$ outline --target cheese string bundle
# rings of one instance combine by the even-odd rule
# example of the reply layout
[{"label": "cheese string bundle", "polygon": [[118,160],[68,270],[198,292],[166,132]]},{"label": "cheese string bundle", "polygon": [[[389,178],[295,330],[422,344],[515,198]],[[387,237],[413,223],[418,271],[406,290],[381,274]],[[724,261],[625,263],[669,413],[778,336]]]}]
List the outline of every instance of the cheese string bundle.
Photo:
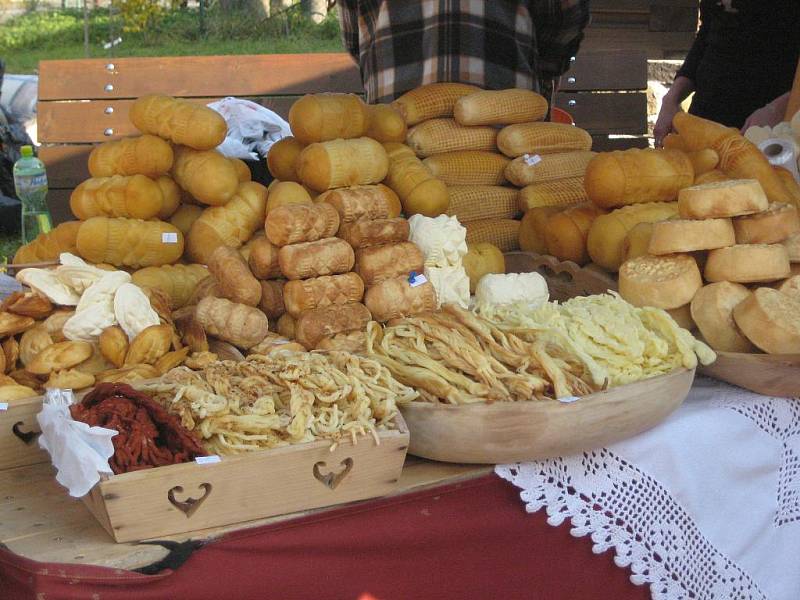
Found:
[{"label": "cheese string bundle", "polygon": [[199,434],[207,451],[219,454],[235,454],[240,452],[327,439],[335,446],[348,437],[356,444],[357,437],[370,434],[378,441],[377,432],[393,428],[398,402],[409,402],[418,396],[414,390],[399,383],[376,361],[345,352],[305,353],[278,351],[267,356],[252,355],[242,362],[223,361],[214,363],[199,373],[183,368],[174,369],[160,382],[141,386],[172,413],[176,413],[187,428]]}]

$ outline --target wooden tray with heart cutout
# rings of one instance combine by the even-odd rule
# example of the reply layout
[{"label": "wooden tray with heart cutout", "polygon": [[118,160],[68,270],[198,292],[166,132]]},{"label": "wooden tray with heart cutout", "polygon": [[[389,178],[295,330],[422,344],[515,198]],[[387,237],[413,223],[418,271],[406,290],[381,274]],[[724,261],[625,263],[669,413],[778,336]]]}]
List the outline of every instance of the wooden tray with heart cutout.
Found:
[{"label": "wooden tray with heart cutout", "polygon": [[355,445],[346,438],[332,451],[330,441],[324,440],[224,457],[208,464],[193,462],[113,475],[99,482],[82,500],[100,523],[117,542],[135,541],[215,527],[386,495],[396,490],[409,444],[408,427],[398,413],[396,429],[378,433],[379,445],[369,436],[361,437]]},{"label": "wooden tray with heart cutout", "polygon": [[550,300],[564,301],[573,297],[605,293],[609,290],[617,290],[617,281],[612,274],[592,264],[582,267],[571,261],[560,261],[551,255],[542,255],[520,251],[505,253],[506,269],[507,273],[539,272],[547,281],[550,293]]},{"label": "wooden tray with heart cutout", "polygon": [[38,437],[40,432],[36,416],[41,411],[42,403],[42,396],[34,396],[0,405],[0,471],[17,467],[50,461],[47,453],[38,446]]}]

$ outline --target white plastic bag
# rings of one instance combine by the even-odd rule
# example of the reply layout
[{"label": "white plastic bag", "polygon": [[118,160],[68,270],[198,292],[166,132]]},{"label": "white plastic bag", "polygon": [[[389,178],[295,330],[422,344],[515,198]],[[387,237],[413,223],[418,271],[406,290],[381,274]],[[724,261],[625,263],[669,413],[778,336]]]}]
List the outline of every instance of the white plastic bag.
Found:
[{"label": "white plastic bag", "polygon": [[257,160],[266,155],[271,145],[283,138],[291,135],[291,131],[288,123],[276,113],[254,102],[232,97],[228,97],[207,106],[222,115],[225,119],[228,126],[228,134],[224,141],[217,149],[226,156],[235,158]]},{"label": "white plastic bag", "polygon": [[50,454],[52,462],[58,471],[56,477],[57,481],[69,490],[70,495],[74,497],[83,497],[99,482],[101,474],[113,474],[108,462],[114,453],[112,439],[118,432],[110,429],[99,427],[91,427],[85,423],[72,419],[68,408],[74,401],[72,390],[48,389],[41,412],[36,416],[42,433],[39,439],[39,445]]}]

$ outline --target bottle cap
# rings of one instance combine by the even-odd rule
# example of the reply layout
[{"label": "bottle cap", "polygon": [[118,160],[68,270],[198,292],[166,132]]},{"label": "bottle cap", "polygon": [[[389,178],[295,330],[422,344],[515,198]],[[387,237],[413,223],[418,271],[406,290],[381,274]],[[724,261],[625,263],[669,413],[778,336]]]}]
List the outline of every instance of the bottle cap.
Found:
[{"label": "bottle cap", "polygon": [[24,157],[32,157],[33,155],[33,149],[31,145],[23,145],[20,149],[21,156]]}]

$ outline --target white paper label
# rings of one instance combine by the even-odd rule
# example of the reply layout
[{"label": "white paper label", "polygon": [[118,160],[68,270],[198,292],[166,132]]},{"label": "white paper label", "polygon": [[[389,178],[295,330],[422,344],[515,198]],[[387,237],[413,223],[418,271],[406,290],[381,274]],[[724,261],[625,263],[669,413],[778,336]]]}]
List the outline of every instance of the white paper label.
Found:
[{"label": "white paper label", "polygon": [[8,409],[8,403],[6,402],[0,402],[0,412],[9,410]]},{"label": "white paper label", "polygon": [[572,403],[577,401],[580,400],[580,397],[573,396],[569,396],[567,397],[559,398],[558,400],[563,403]]},{"label": "white paper label", "polygon": [[424,274],[419,274],[414,277],[409,282],[411,287],[416,287],[421,285],[427,282],[428,281]]},{"label": "white paper label", "polygon": [[541,156],[537,154],[538,155],[531,155],[525,154],[523,158],[524,162],[529,166],[534,166],[541,162],[542,160]]},{"label": "white paper label", "polygon": [[200,456],[195,458],[195,462],[200,465],[213,464],[221,462],[220,456],[216,455],[211,455],[209,456]]},{"label": "white paper label", "polygon": [[178,237],[177,232],[162,232],[162,243],[169,244],[173,244],[178,243]]}]

